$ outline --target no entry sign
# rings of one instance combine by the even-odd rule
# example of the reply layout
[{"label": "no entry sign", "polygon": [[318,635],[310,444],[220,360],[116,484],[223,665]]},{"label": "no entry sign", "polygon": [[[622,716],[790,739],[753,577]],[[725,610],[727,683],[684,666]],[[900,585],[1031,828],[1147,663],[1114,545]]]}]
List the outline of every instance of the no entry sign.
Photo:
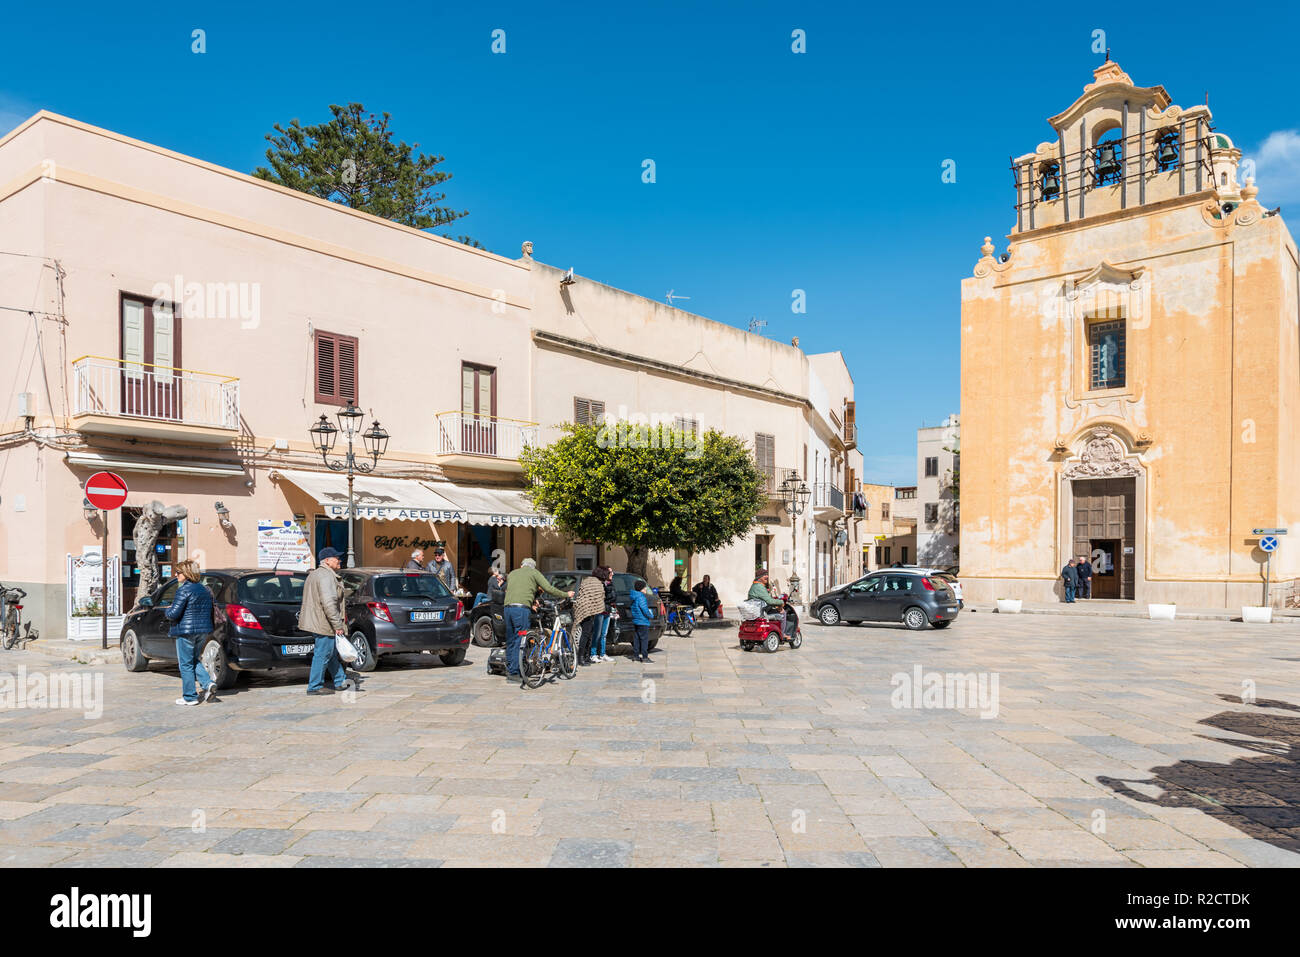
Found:
[{"label": "no entry sign", "polygon": [[106,471],[94,473],[87,481],[84,490],[85,496],[92,506],[105,510],[117,509],[123,504],[128,493],[127,485],[121,477],[114,473]]}]

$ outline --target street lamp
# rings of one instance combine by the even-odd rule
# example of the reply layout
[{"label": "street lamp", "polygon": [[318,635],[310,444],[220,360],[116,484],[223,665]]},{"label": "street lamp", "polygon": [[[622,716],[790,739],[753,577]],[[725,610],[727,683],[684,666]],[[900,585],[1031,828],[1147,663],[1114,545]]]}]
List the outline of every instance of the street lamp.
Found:
[{"label": "street lamp", "polygon": [[[365,433],[360,432],[365,413],[349,399],[346,406],[335,413],[339,427],[332,425],[323,413],[309,431],[315,448],[320,452],[325,465],[333,471],[346,471],[348,487],[348,538],[346,567],[354,567],[354,516],[355,510],[353,484],[355,472],[368,473],[374,470],[380,457],[386,452],[389,434],[383,430],[376,419]],[[329,456],[340,433],[347,438],[347,450],[345,458],[332,460]],[[357,433],[361,435],[366,451],[371,456],[371,462],[358,461],[354,452],[354,437]]]},{"label": "street lamp", "polygon": [[792,602],[799,603],[799,580],[797,574],[798,536],[796,526],[798,517],[805,512],[811,495],[811,490],[794,469],[786,474],[779,488],[785,509],[791,517],[792,533],[792,570],[790,580]]}]

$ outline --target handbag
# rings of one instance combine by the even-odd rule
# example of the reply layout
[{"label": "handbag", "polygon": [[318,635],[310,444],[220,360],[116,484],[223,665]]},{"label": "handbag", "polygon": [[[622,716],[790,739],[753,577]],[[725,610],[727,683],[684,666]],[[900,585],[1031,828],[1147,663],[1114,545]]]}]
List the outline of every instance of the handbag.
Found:
[{"label": "handbag", "polygon": [[344,635],[335,635],[336,650],[341,660],[348,663],[352,663],[358,660],[359,656],[357,650],[349,640]]}]

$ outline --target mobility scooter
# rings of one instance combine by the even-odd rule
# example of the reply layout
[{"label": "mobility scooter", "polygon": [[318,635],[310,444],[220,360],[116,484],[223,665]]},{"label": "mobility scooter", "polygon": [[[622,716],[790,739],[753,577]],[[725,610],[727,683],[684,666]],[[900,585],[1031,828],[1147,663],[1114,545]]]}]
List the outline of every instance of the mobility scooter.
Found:
[{"label": "mobility scooter", "polygon": [[771,605],[766,607],[754,618],[743,620],[739,626],[739,641],[743,650],[752,651],[759,646],[771,653],[775,653],[782,642],[788,643],[792,649],[800,649],[803,639],[797,612],[789,602],[789,596],[784,593],[781,597],[781,606]]}]

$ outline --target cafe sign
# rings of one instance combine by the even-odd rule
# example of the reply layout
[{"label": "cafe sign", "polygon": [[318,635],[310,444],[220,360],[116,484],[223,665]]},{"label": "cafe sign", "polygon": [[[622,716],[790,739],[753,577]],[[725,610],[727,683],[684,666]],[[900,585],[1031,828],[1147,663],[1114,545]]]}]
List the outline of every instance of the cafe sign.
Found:
[{"label": "cafe sign", "polygon": [[[354,517],[361,519],[379,519],[399,521],[465,522],[465,511],[449,510],[395,506],[378,506],[356,505],[353,510]],[[349,512],[346,504],[331,504],[324,505],[327,515],[334,518],[346,518]]]}]

